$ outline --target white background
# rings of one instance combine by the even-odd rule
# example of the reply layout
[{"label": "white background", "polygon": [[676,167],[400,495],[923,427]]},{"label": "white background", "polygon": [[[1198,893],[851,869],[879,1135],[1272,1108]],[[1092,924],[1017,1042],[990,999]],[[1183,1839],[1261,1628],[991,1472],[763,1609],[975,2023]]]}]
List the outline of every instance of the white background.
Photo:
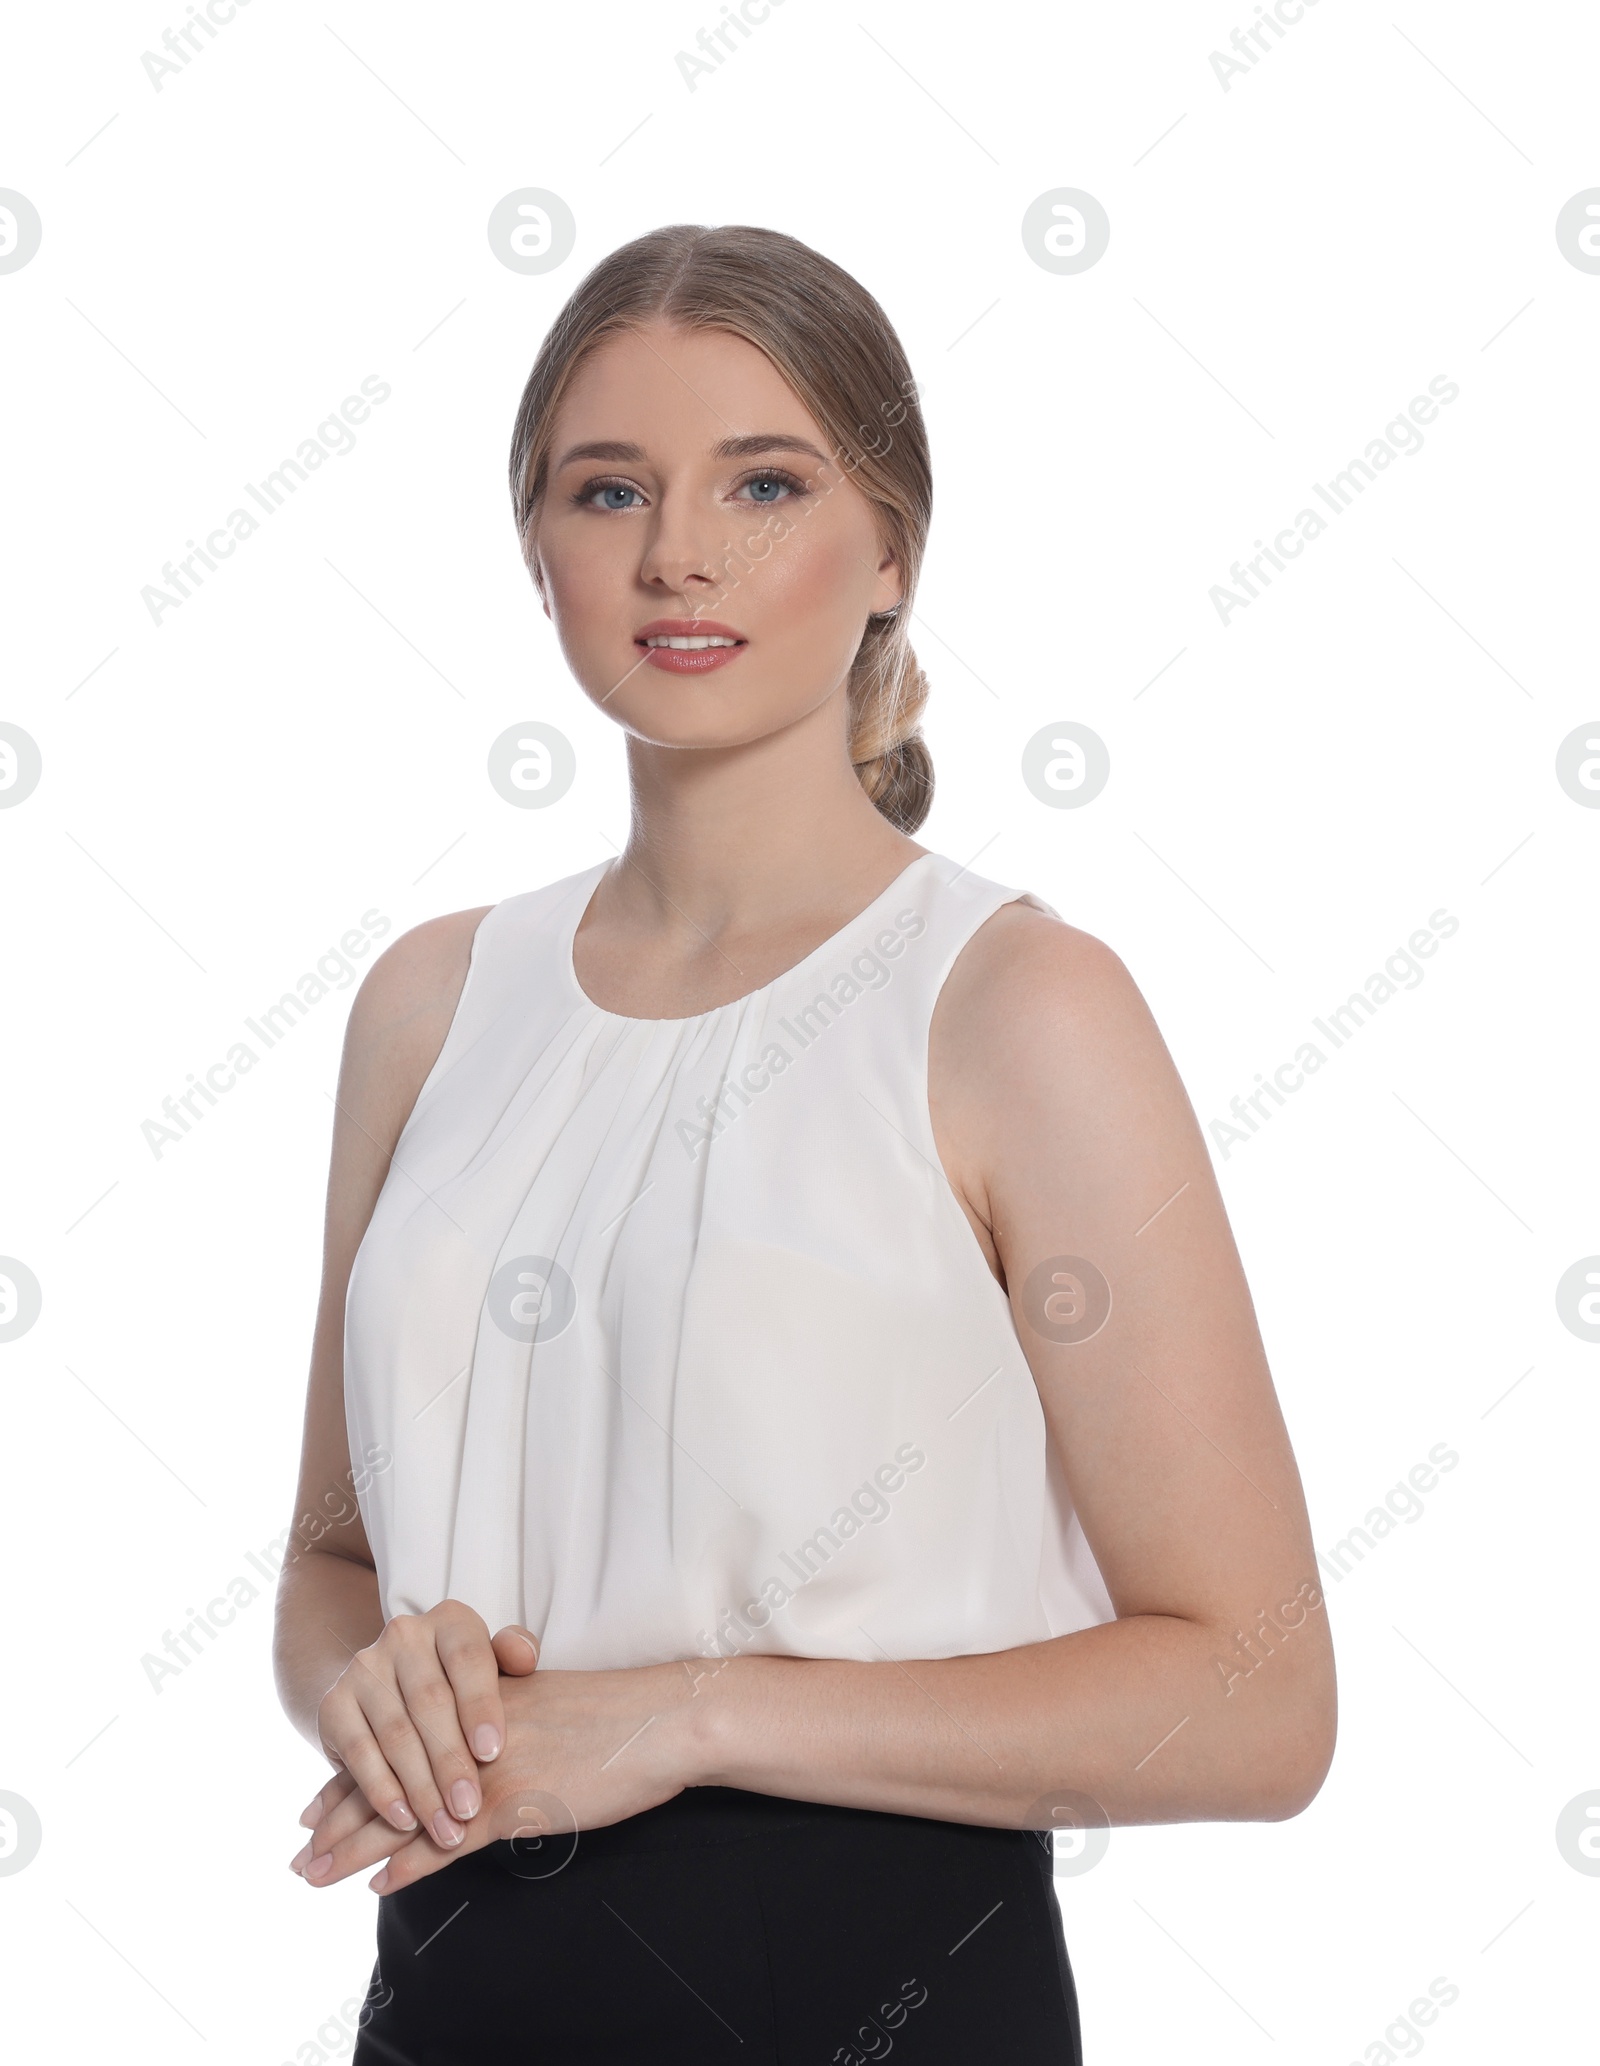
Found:
[{"label": "white background", "polygon": [[[514,546],[504,465],[519,390],[548,323],[589,265],[659,223],[744,221],[788,230],[852,270],[888,308],[923,388],[935,463],[935,524],[915,621],[939,791],[923,842],[1047,899],[1133,969],[1208,1126],[1442,906],[1460,929],[1289,1104],[1217,1162],[1325,1553],[1441,1442],[1460,1462],[1327,1596],[1341,1673],[1341,1746],[1321,1796],[1291,1823],[1117,1830],[1099,1867],[1058,1881],[1091,2066],[1198,2061],[1576,2057],[1600,1885],[1557,1850],[1557,1814],[1600,1783],[1595,1747],[1590,1506],[1600,1352],[1558,1318],[1556,1281],[1600,1243],[1593,1188],[1595,812],[1556,783],[1559,742],[1600,717],[1592,627],[1599,280],[1557,249],[1557,210],[1600,179],[1600,23],[1587,7],[1322,0],[1225,89],[1209,61],[1253,5],[951,9],[789,0],[691,92],[674,60],[721,8],[251,4],[156,91],[140,61],[180,13],[84,1],[17,13],[8,32],[0,174],[43,218],[38,256],[0,281],[5,343],[7,719],[39,742],[44,779],[0,824],[11,997],[1,1243],[44,1287],[39,1323],[0,1351],[8,1669],[0,1782],[42,1818],[39,1855],[0,1883],[7,2036],[26,2058],[217,2059],[269,2066],[349,2049],[332,2016],[366,1987],[376,1903],[360,1879],[317,1893],[284,1870],[322,1767],[274,1702],[268,1586],[247,1561],[288,1524],[319,1260],[321,1197],[347,989],[329,996],[181,1141],[155,1156],[140,1128],[371,908],[401,928],[588,867],[625,837],[622,745],[569,681]],[[335,458],[158,627],[140,594],[373,373],[393,392]],[[1443,373],[1460,396],[1315,544],[1224,626],[1207,593]],[[566,732],[579,773],[559,806],[517,811],[486,780],[488,743],[532,717]],[[543,277],[499,264],[484,233],[494,203],[526,185],[555,190],[577,217],[573,256]],[[1019,231],[1028,204],[1062,185],[1089,190],[1110,214],[1108,253],[1077,276],[1034,264]],[[1025,743],[1070,718],[1107,742],[1112,778],[1091,806],[1049,809],[1020,780]],[[154,1691],[140,1660],[239,1574],[259,1591],[207,1653]],[[1389,2027],[1441,1976],[1460,1994],[1425,2033]]]}]

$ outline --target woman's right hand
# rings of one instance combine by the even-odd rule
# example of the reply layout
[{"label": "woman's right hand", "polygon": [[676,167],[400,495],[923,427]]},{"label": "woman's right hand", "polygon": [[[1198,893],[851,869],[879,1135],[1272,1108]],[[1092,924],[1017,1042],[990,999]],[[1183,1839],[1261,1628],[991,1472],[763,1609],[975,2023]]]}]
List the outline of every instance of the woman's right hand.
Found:
[{"label": "woman's right hand", "polygon": [[318,1732],[325,1753],[342,1774],[322,1790],[299,1819],[308,1827],[355,1786],[391,1827],[408,1832],[423,1826],[444,1849],[460,1843],[464,1825],[481,1807],[477,1767],[498,1757],[507,1731],[498,1683],[501,1673],[523,1676],[537,1665],[538,1643],[529,1631],[509,1626],[491,1639],[483,1617],[461,1602],[447,1599],[424,1614],[394,1616],[374,1643],[358,1653],[318,1706]]}]

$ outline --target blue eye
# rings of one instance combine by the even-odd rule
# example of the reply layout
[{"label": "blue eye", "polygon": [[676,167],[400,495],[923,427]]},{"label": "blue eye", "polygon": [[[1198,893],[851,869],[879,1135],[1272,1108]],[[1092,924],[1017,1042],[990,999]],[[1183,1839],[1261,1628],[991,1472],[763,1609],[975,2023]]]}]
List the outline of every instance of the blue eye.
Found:
[{"label": "blue eye", "polygon": [[805,493],[804,485],[788,474],[777,470],[764,470],[750,476],[741,484],[741,488],[774,488],[781,493],[757,495],[750,498],[760,506],[769,506],[777,501],[783,495]]},{"label": "blue eye", "polygon": [[[644,505],[644,496],[633,484],[619,480],[590,479],[572,497],[576,506],[621,514]],[[809,492],[805,483],[782,469],[760,469],[748,475],[736,486],[735,493],[742,496],[746,488],[760,491],[749,497],[756,507],[774,506],[779,500],[805,496]]]}]

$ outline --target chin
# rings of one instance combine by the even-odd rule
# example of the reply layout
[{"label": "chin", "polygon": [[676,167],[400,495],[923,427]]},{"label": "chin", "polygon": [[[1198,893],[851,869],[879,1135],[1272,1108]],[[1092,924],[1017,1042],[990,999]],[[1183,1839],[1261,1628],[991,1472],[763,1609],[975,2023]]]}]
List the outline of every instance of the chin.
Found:
[{"label": "chin", "polygon": [[746,745],[783,729],[806,711],[753,707],[749,687],[659,676],[647,684],[640,681],[643,668],[613,693],[607,693],[616,676],[586,691],[597,707],[629,733],[647,743],[671,748],[708,750]]},{"label": "chin", "polygon": [[685,716],[675,723],[671,716],[656,712],[634,711],[621,715],[621,721],[628,732],[646,744],[672,750],[712,752],[749,746],[784,729],[784,722],[711,720],[692,722]]}]

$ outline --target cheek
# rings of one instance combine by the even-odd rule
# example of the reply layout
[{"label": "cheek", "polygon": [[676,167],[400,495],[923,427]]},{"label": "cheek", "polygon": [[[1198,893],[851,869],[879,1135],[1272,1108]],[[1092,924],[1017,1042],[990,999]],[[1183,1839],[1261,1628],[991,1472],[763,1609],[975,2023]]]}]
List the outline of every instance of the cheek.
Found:
[{"label": "cheek", "polygon": [[604,555],[551,555],[545,559],[545,602],[561,648],[576,677],[587,686],[628,646],[631,627],[638,612],[633,586],[626,573],[607,566]]},{"label": "cheek", "polygon": [[[857,540],[846,525],[828,522],[828,513],[820,509],[813,517],[798,516],[787,538],[773,539],[767,555],[742,574],[740,585],[751,603],[751,627],[774,639],[801,638],[814,645],[818,637],[836,629],[840,638],[852,638],[859,632],[860,594],[873,561],[871,544]],[[730,602],[728,615],[736,619],[736,602]]]}]

